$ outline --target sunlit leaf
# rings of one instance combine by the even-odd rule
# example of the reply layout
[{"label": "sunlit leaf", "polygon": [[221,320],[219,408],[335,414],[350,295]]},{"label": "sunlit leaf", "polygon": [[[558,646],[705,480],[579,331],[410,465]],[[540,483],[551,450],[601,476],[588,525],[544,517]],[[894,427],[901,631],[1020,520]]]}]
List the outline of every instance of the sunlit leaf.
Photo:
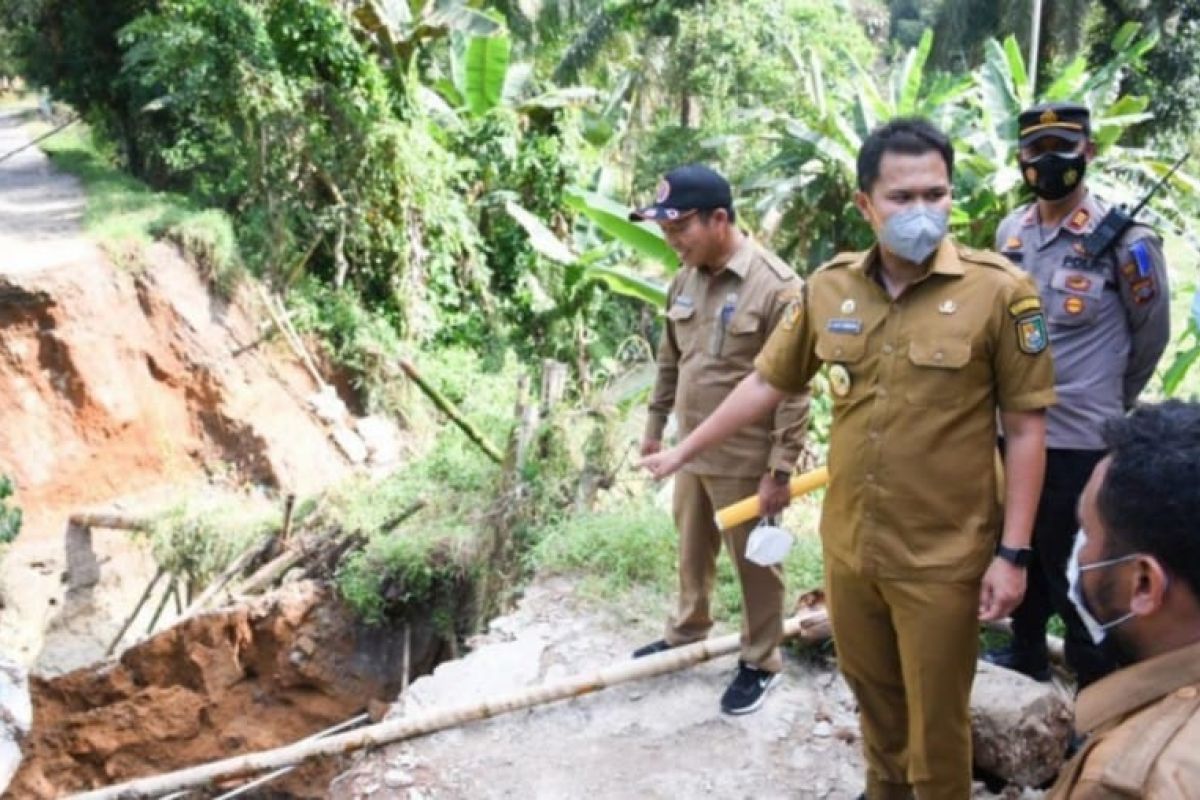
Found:
[{"label": "sunlit leaf", "polygon": [[505,203],[505,210],[526,232],[529,236],[531,246],[540,254],[554,261],[565,264],[573,263],[578,260],[576,254],[564,243],[539,219],[535,215],[511,200]]},{"label": "sunlit leaf", "polygon": [[632,248],[642,256],[660,263],[672,271],[679,266],[678,257],[666,242],[659,230],[650,224],[633,222],[628,220],[629,209],[621,204],[601,195],[576,188],[567,190],[564,198],[568,206],[584,214],[604,232]]}]

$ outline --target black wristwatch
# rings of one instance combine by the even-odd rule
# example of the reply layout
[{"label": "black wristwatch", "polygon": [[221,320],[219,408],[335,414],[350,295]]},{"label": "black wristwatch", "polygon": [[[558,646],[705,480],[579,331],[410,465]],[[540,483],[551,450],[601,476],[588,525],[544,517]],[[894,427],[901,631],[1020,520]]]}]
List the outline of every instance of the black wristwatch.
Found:
[{"label": "black wristwatch", "polygon": [[776,469],[771,470],[771,475],[775,482],[780,485],[785,485],[789,483],[791,479],[791,472],[786,470]]},{"label": "black wristwatch", "polygon": [[997,548],[997,556],[1018,567],[1024,568],[1028,566],[1032,558],[1033,551],[1029,548],[1011,548],[1001,544]]}]

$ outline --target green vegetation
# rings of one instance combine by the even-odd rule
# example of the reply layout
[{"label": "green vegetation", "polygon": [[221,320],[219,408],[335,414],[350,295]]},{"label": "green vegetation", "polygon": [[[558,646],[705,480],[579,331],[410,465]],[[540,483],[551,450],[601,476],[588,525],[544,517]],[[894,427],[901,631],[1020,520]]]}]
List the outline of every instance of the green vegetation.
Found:
[{"label": "green vegetation", "polygon": [[[636,499],[599,512],[578,515],[550,525],[539,532],[531,557],[532,565],[539,570],[579,575],[583,592],[612,601],[626,609],[652,615],[667,613],[677,588],[677,536],[669,512],[648,499]],[[823,562],[815,524],[820,504],[809,499],[798,504],[787,513],[786,524],[797,533],[796,542],[784,564],[786,584],[792,596],[823,585]],[[741,592],[728,554],[719,558],[713,608],[714,618],[735,625],[741,611]]]},{"label": "green vegetation", "polygon": [[[0,78],[19,72],[86,120],[46,143],[57,163],[83,177],[90,196],[85,225],[119,255],[126,241],[173,240],[215,285],[229,290],[245,270],[281,292],[297,327],[321,341],[325,356],[349,376],[361,408],[402,417],[421,445],[408,468],[378,483],[354,484],[321,504],[313,520],[360,542],[337,576],[342,592],[365,617],[379,621],[416,598],[455,593],[499,562],[585,572],[594,592],[648,592],[658,605],[673,586],[674,541],[666,515],[643,496],[601,492],[598,513],[581,485],[628,487],[618,458],[634,436],[666,281],[678,264],[656,228],[627,222],[626,207],[650,197],[661,171],[686,160],[710,161],[734,179],[740,224],[806,273],[837,250],[864,246],[871,234],[853,206],[855,150],[871,127],[898,114],[927,114],[949,131],[958,153],[953,229],[968,244],[989,246],[1001,217],[1027,198],[1015,160],[1016,111],[1038,99],[1079,99],[1094,108],[1099,157],[1088,178],[1111,201],[1134,199],[1186,148],[1200,152],[1194,129],[1200,2],[1047,2],[1034,78],[1027,2],[975,0],[585,0],[540,2],[429,0],[14,0],[0,11]],[[436,418],[396,365],[407,357],[501,449],[513,430],[517,379],[550,358],[569,365],[567,404],[535,436],[521,476],[506,475],[453,429],[429,443]],[[1180,173],[1151,208],[1167,236],[1178,328],[1155,390],[1186,395],[1200,390],[1200,328],[1187,326],[1197,252],[1165,228],[1196,229],[1196,179]],[[237,542],[190,550],[209,524],[182,514],[159,534],[181,567],[209,574]],[[787,566],[794,589],[820,582],[816,541],[806,536]],[[816,393],[814,439],[820,444],[828,431],[829,397]],[[737,592],[726,570],[717,595],[721,615],[733,614]]]},{"label": "green vegetation", "polygon": [[156,516],[145,533],[157,564],[169,574],[186,579],[189,585],[205,585],[218,575],[236,558],[279,524],[278,511],[267,509],[262,502],[253,502],[246,498],[223,496],[208,499],[204,502],[184,502]]},{"label": "green vegetation", "polygon": [[13,487],[10,479],[5,475],[0,475],[0,547],[11,543],[19,534],[23,520],[21,508],[9,505],[9,499],[13,493]]},{"label": "green vegetation", "polygon": [[[217,286],[229,289],[241,273],[241,256],[228,214],[216,209],[208,209],[181,194],[154,190],[118,167],[110,147],[98,140],[86,125],[75,124],[45,140],[40,146],[60,168],[80,178],[87,194],[84,229],[115,254],[121,254],[129,241],[143,245],[161,237],[174,241],[204,275]],[[32,132],[39,134],[51,126],[32,126]]]}]

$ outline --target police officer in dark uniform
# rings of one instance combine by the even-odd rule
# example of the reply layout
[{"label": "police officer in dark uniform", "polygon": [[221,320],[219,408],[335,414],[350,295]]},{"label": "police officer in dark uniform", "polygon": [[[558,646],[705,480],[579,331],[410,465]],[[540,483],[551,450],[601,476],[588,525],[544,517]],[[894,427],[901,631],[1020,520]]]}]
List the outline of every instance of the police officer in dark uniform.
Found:
[{"label": "police officer in dark uniform", "polygon": [[1110,672],[1116,666],[1089,636],[1067,596],[1066,566],[1077,532],[1076,504],[1092,470],[1104,454],[1103,423],[1128,411],[1149,380],[1169,338],[1167,275],[1160,238],[1145,225],[1133,224],[1105,253],[1091,254],[1083,243],[1104,217],[1107,206],[1087,189],[1084,175],[1095,154],[1088,108],[1074,103],[1044,103],[1019,114],[1019,163],[1023,178],[1037,199],[1011,213],[998,228],[995,249],[1032,275],[1042,297],[1054,365],[1058,403],[1047,411],[1046,474],[1033,533],[1034,565],[1030,570],[1025,598],[1013,616],[1014,640],[1009,648],[985,654],[985,659],[1044,680],[1050,678],[1045,633],[1049,617],[1056,610],[1066,624],[1066,656],[1081,688]]}]

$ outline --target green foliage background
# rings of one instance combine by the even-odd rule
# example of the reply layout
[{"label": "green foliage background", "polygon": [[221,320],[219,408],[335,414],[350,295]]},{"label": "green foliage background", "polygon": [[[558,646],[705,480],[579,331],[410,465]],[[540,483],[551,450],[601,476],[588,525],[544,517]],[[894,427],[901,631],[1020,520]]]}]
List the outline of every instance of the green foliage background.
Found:
[{"label": "green foliage background", "polygon": [[[853,207],[855,150],[871,128],[894,115],[927,114],[951,134],[958,154],[953,228],[964,242],[988,248],[1002,215],[1028,199],[1015,168],[1016,112],[1037,99],[1079,99],[1094,109],[1100,156],[1088,179],[1109,200],[1132,200],[1165,171],[1170,156],[1197,148],[1195,91],[1200,82],[1200,2],[1046,2],[1034,77],[1027,3],[1012,0],[545,0],[539,3],[468,0],[12,0],[0,9],[0,79],[18,74],[81,114],[87,124],[48,141],[53,156],[89,183],[88,227],[114,240],[152,237],[176,240],[215,283],[229,289],[245,269],[283,293],[297,326],[321,340],[327,356],[349,375],[363,408],[413,417],[419,404],[394,368],[398,355],[418,353],[439,386],[499,443],[508,435],[514,375],[552,357],[571,366],[571,401],[587,409],[588,420],[622,418],[645,397],[647,381],[630,379],[657,339],[663,285],[678,264],[654,229],[626,222],[625,209],[649,196],[661,172],[686,160],[713,162],[735,182],[741,224],[806,273],[838,250],[865,247],[871,234]],[[344,592],[368,618],[379,618],[410,594],[462,580],[456,541],[480,524],[471,504],[485,504],[498,476],[449,434],[401,477],[349,491],[337,524],[372,534],[338,577]],[[593,571],[618,584],[653,585],[669,573],[671,546],[663,516],[639,500],[597,516],[572,517],[563,450],[550,448],[529,476],[545,495],[545,514],[521,521],[521,534],[545,565]],[[1177,334],[1154,391],[1187,394],[1197,391],[1200,329],[1188,320],[1197,250],[1195,243],[1197,181],[1182,173],[1156,201],[1150,214],[1167,237],[1174,282]],[[219,542],[205,551],[171,546],[191,571],[211,572],[226,554]],[[427,491],[440,499],[413,524],[382,531],[395,512]],[[212,532],[189,514],[163,528],[173,536]]]}]

